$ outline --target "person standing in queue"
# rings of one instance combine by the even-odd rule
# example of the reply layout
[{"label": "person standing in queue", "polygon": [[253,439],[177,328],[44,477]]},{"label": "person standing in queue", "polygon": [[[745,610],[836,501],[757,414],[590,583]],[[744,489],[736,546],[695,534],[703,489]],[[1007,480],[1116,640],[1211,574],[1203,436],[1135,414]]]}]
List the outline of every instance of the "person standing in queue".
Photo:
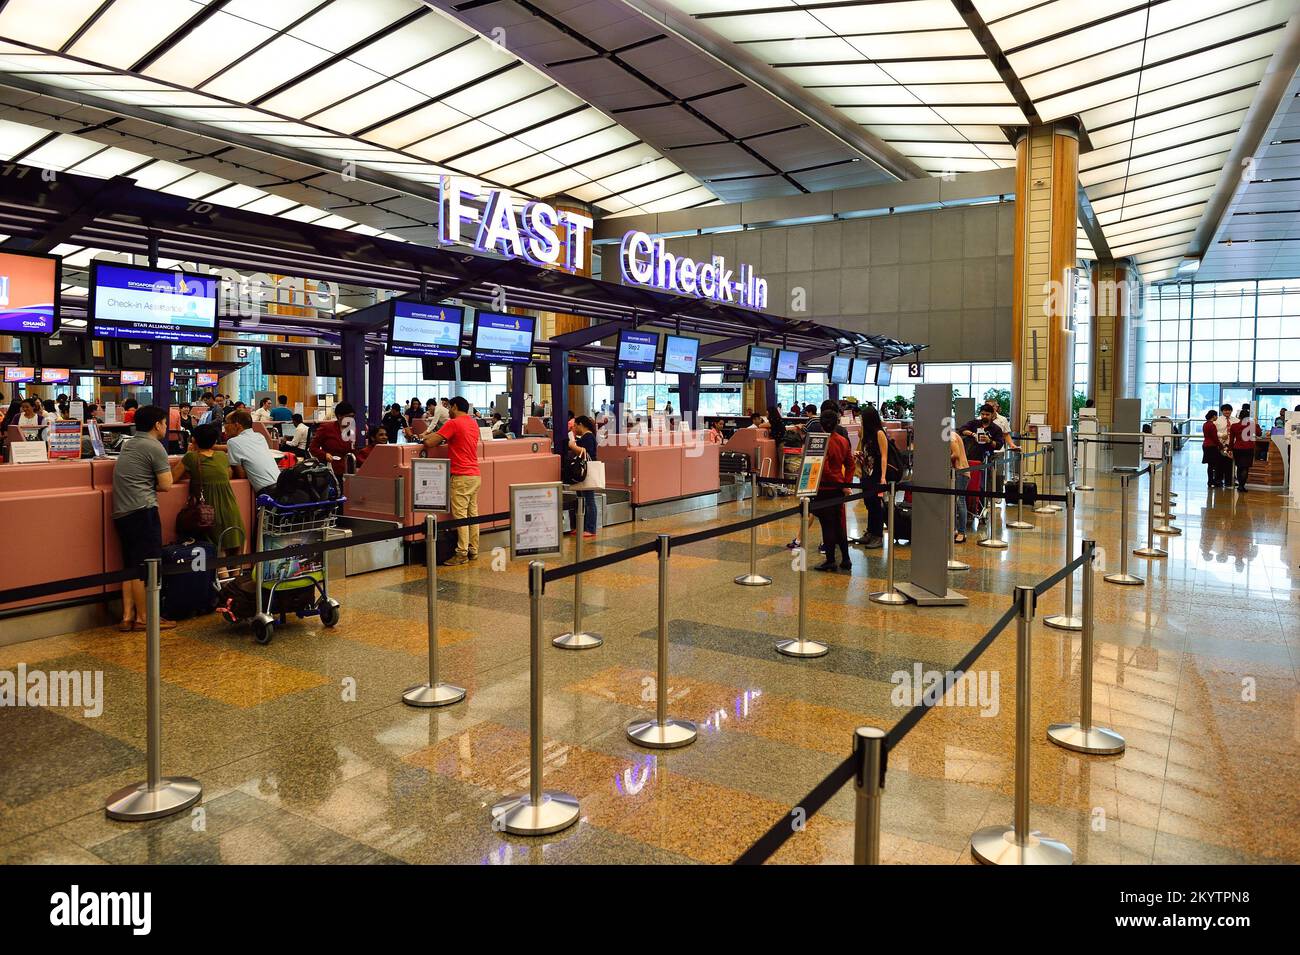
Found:
[{"label": "person standing in queue", "polygon": [[1219,416],[1217,411],[1212,409],[1206,412],[1203,428],[1203,462],[1207,467],[1207,488],[1214,489],[1219,486],[1219,476],[1223,458],[1220,448],[1217,420]]},{"label": "person standing in queue", "polygon": [[[167,425],[167,413],[157,406],[149,405],[137,410],[134,420],[135,436],[125,444],[114,464],[112,518],[120,543],[124,569],[142,569],[146,561],[162,558],[162,528],[159,514],[157,492],[169,490],[173,486],[172,470],[164,447]],[[123,611],[119,631],[144,630],[146,609],[143,579],[131,579],[122,583]],[[160,629],[173,629],[177,624],[164,620],[160,622]]]},{"label": "person standing in queue", "polygon": [[1250,413],[1249,405],[1243,405],[1239,413],[1238,420],[1232,423],[1230,427],[1231,448],[1236,470],[1236,487],[1239,492],[1245,492],[1250,471],[1255,455],[1255,443],[1258,431]]},{"label": "person standing in queue", "polygon": [[[568,446],[571,452],[582,455],[589,461],[598,460],[595,422],[586,415],[575,416],[572,422],[573,427],[569,437]],[[584,502],[584,519],[583,536],[587,539],[595,538],[597,534],[598,517],[594,490],[580,490],[575,493],[582,495]]]},{"label": "person standing in queue", "polygon": [[343,401],[334,405],[335,417],[333,421],[326,420],[319,424],[310,443],[310,451],[312,455],[329,463],[340,480],[345,472],[347,455],[353,452],[355,445],[355,411],[350,402]]},{"label": "person standing in queue", "polygon": [[[449,446],[451,513],[453,519],[477,516],[481,473],[477,457],[480,434],[477,422],[469,414],[469,404],[462,396],[454,396],[449,403],[449,418],[437,432],[427,432],[420,438],[426,447]],[[479,525],[460,526],[457,530],[458,541],[455,555],[446,562],[450,566],[462,565],[478,558]]]},{"label": "person standing in queue", "polygon": [[874,406],[869,405],[863,410],[861,419],[862,435],[858,458],[862,471],[862,483],[868,518],[867,534],[858,541],[867,549],[879,549],[883,547],[884,522],[884,503],[880,494],[887,493],[888,438],[878,412]]},{"label": "person standing in queue", "polygon": [[838,405],[828,399],[822,406],[818,420],[819,430],[829,435],[826,454],[814,502],[841,500],[837,506],[825,505],[815,512],[820,526],[825,556],[824,562],[812,569],[819,571],[833,571],[837,569],[836,558],[837,548],[841,555],[839,569],[851,571],[852,566],[844,520],[842,498],[851,493],[854,468],[853,455],[849,441],[838,426]]},{"label": "person standing in queue", "polygon": [[1219,471],[1216,486],[1224,488],[1230,487],[1233,483],[1233,460],[1231,435],[1230,430],[1232,422],[1233,405],[1226,403],[1221,405],[1216,423],[1217,427],[1221,457]]}]

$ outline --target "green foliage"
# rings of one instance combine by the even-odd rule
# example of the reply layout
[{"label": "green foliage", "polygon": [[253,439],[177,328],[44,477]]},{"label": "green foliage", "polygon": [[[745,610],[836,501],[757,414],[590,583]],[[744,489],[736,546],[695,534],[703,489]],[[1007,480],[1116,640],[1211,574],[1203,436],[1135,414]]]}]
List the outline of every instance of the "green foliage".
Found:
[{"label": "green foliage", "polygon": [[1077,419],[1079,414],[1080,409],[1084,407],[1087,401],[1087,396],[1083,393],[1077,391],[1073,393],[1072,408],[1072,414],[1073,418]]},{"label": "green foliage", "polygon": [[1011,389],[991,388],[984,393],[983,402],[990,402],[995,400],[998,402],[1003,413],[1009,415],[1011,406]]}]

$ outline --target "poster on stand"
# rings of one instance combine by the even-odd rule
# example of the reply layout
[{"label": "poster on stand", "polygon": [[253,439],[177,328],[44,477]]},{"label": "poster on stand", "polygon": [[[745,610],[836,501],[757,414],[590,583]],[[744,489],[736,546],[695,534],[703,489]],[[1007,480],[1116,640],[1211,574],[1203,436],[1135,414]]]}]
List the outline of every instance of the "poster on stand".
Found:
[{"label": "poster on stand", "polygon": [[801,466],[796,492],[797,496],[804,497],[816,496],[830,436],[824,433],[812,433],[805,436]]},{"label": "poster on stand", "polygon": [[441,513],[449,513],[449,497],[450,459],[415,458],[411,460],[412,480],[413,510]]},{"label": "poster on stand", "polygon": [[61,459],[78,460],[81,455],[81,444],[82,424],[80,420],[57,420],[50,423],[47,431],[49,447],[49,458],[54,459]]},{"label": "poster on stand", "polygon": [[559,481],[558,482],[509,485],[510,515],[510,559],[539,557],[560,554],[562,537],[562,485]]}]

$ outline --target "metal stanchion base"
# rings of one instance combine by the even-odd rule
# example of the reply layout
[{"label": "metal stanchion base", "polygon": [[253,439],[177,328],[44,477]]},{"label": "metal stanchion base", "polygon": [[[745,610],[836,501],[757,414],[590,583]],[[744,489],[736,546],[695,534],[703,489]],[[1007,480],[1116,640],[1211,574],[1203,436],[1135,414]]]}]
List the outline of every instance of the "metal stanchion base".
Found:
[{"label": "metal stanchion base", "polygon": [[584,631],[576,633],[570,631],[555,637],[552,641],[552,645],[558,648],[576,650],[591,649],[603,646],[603,638],[598,634]]},{"label": "metal stanchion base", "polygon": [[1033,513],[1042,514],[1056,514],[1060,509],[1058,506],[1050,504],[1046,504],[1033,508]]},{"label": "metal stanchion base", "polygon": [[953,560],[949,560],[947,563],[947,570],[950,572],[958,572],[970,570],[970,565],[961,561]]},{"label": "metal stanchion base", "polygon": [[1160,548],[1152,547],[1150,548],[1144,547],[1131,551],[1134,555],[1150,559],[1162,559],[1168,557],[1168,552]]},{"label": "metal stanchion base", "polygon": [[1081,618],[1077,616],[1067,616],[1064,614],[1055,614],[1044,618],[1043,623],[1047,626],[1054,629],[1077,632],[1083,630],[1083,623]]},{"label": "metal stanchion base", "polygon": [[1015,520],[1007,522],[1004,526],[1008,529],[1023,530],[1034,529],[1035,525],[1026,521]]},{"label": "metal stanchion base", "polygon": [[1127,573],[1117,573],[1115,574],[1107,575],[1102,579],[1108,582],[1114,584],[1133,586],[1140,586],[1144,585],[1144,579],[1135,575]]},{"label": "metal stanchion base", "polygon": [[816,641],[792,639],[780,641],[774,646],[778,653],[788,656],[802,658],[812,658],[826,655],[829,651],[829,646]]},{"label": "metal stanchion base", "polygon": [[1074,490],[1080,492],[1091,492],[1096,490],[1095,486],[1087,485],[1076,485]]},{"label": "metal stanchion base", "polygon": [[877,592],[869,595],[869,600],[876,603],[888,605],[902,605],[908,602],[907,598],[896,590],[891,591]]},{"label": "metal stanchion base", "polygon": [[1000,538],[988,538],[977,541],[977,546],[995,549],[1006,549],[1009,545],[1007,540]]},{"label": "metal stanchion base", "polygon": [[1047,736],[1050,741],[1064,748],[1081,753],[1100,755],[1113,755],[1123,752],[1126,744],[1124,738],[1113,731],[1095,726],[1086,731],[1079,722],[1051,724],[1048,729]]},{"label": "metal stanchion base", "polygon": [[971,838],[971,855],[981,863],[991,865],[1073,865],[1073,853],[1064,843],[1041,836],[1037,831],[1029,833],[1025,846],[1017,845],[1013,826],[993,826],[978,830]]},{"label": "metal stanchion base", "polygon": [[752,587],[767,586],[772,584],[772,578],[759,574],[746,574],[734,578],[734,583],[739,585]]},{"label": "metal stanchion base", "polygon": [[202,795],[202,785],[195,779],[188,777],[163,777],[157,789],[149,790],[147,782],[137,783],[117,791],[110,796],[105,805],[105,812],[108,818],[126,821],[146,821],[178,813],[196,803]]},{"label": "metal stanchion base", "polygon": [[544,791],[539,805],[533,806],[529,793],[511,797],[496,804],[490,810],[494,829],[518,835],[544,835],[562,830],[574,824],[581,817],[578,799],[566,793],[554,791]]},{"label": "metal stanchion base", "polygon": [[1153,533],[1164,536],[1178,536],[1182,534],[1182,529],[1169,525],[1158,525],[1153,528]]},{"label": "metal stanchion base", "polygon": [[437,707],[449,705],[459,702],[466,697],[466,689],[446,683],[439,683],[435,685],[425,683],[413,686],[404,691],[402,695],[402,701],[408,705],[418,707]]},{"label": "metal stanchion base", "polygon": [[678,748],[692,743],[697,737],[696,725],[689,720],[670,719],[661,724],[657,719],[645,719],[632,721],[627,727],[626,734],[629,740],[639,745],[651,748],[662,749]]}]

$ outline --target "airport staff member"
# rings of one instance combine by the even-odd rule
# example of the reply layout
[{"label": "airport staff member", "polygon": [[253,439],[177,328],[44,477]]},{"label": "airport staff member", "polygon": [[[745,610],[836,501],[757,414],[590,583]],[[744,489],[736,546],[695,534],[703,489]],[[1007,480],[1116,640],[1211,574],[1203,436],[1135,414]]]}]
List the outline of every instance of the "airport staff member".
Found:
[{"label": "airport staff member", "polygon": [[276,486],[279,476],[279,467],[264,437],[254,430],[251,415],[245,410],[233,411],[225,417],[226,453],[235,477],[248,479],[255,495],[269,492]]},{"label": "airport staff member", "polygon": [[[124,568],[142,567],[146,560],[162,558],[162,528],[159,514],[157,490],[169,490],[173,484],[172,474],[164,444],[167,427],[167,413],[157,406],[150,405],[138,409],[134,419],[135,436],[125,443],[114,464],[112,519],[119,538]],[[146,608],[143,579],[131,579],[122,583],[123,614],[119,629],[123,632],[144,629]],[[160,629],[174,629],[174,622],[160,621]]]},{"label": "airport staff member", "polygon": [[[429,448],[447,444],[450,462],[450,490],[452,519],[478,516],[478,494],[481,482],[481,475],[477,455],[480,434],[477,422],[469,413],[469,404],[462,396],[455,396],[449,402],[449,420],[436,432],[427,432],[419,438]],[[455,556],[446,562],[451,566],[461,565],[478,558],[479,526],[476,524],[457,528],[458,541]]]},{"label": "airport staff member", "polygon": [[355,411],[350,402],[344,401],[334,405],[335,421],[326,420],[320,423],[310,444],[310,452],[319,459],[330,462],[335,474],[341,478],[344,473],[346,465],[346,456],[355,450]]}]

